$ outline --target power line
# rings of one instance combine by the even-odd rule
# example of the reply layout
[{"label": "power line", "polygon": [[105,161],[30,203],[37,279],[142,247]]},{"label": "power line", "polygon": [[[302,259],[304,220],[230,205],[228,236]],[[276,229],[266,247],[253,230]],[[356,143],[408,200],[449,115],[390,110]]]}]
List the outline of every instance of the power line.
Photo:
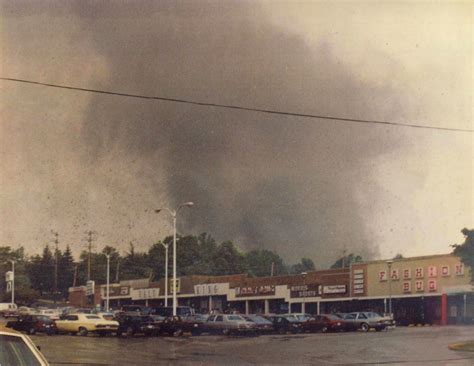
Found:
[{"label": "power line", "polygon": [[154,96],[150,96],[94,89],[47,83],[35,81],[20,79],[0,77],[0,80],[37,85],[42,86],[86,92],[119,96],[124,97],[171,102],[219,108],[239,110],[278,115],[329,120],[354,123],[379,124],[403,127],[448,131],[465,132],[474,132],[472,129],[452,128],[400,123],[396,122],[377,120],[371,120],[320,115],[280,111],[267,109],[256,108],[225,104],[201,102],[191,100]]}]

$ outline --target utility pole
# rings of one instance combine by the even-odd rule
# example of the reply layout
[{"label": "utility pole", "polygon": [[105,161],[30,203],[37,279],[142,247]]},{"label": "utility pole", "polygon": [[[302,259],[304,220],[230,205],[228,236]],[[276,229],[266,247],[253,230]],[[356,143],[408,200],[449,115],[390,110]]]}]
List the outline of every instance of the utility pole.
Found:
[{"label": "utility pole", "polygon": [[88,244],[88,272],[87,279],[88,281],[91,280],[91,259],[92,247],[92,243],[95,239],[93,237],[94,231],[89,230],[89,231],[86,232],[87,236],[86,240]]},{"label": "utility pole", "polygon": [[59,238],[59,233],[52,230],[51,231],[54,237],[53,241],[55,245],[55,259],[54,278],[54,287],[53,291],[54,291],[53,297],[54,301],[54,304],[56,304],[56,298],[58,290],[58,247],[59,241],[58,236]]},{"label": "utility pole", "polygon": [[119,274],[120,262],[120,258],[117,258],[116,268],[115,279],[115,283],[119,283]]},{"label": "utility pole", "polygon": [[77,274],[78,268],[77,263],[75,266],[73,280],[73,287],[76,287]]},{"label": "utility pole", "polygon": [[342,264],[342,268],[345,268],[345,261],[346,253],[346,249],[345,244],[343,249]]}]

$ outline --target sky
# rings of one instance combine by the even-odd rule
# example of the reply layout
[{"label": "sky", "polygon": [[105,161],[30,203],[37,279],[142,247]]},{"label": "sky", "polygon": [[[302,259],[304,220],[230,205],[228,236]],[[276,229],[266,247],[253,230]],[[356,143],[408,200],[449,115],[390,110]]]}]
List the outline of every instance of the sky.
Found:
[{"label": "sky", "polygon": [[[243,250],[266,249],[276,250],[286,261],[292,263],[309,256],[319,269],[327,267],[345,252],[360,254],[367,259],[446,253],[463,240],[461,228],[473,228],[473,133],[298,117],[91,93],[0,80],[0,246],[25,247],[28,252],[38,252],[53,239],[51,230],[59,232],[60,248],[70,245],[76,255],[85,248],[86,230],[96,231],[95,251],[112,244],[124,253],[132,241],[137,250],[146,250],[155,242],[172,233],[171,218],[166,212],[154,213],[154,208],[175,208],[185,201],[194,201],[195,207],[178,211],[178,232],[183,235],[207,232],[219,241],[230,240]],[[84,88],[307,114],[473,130],[473,6],[468,3],[302,2],[238,1],[0,1],[0,76]]]}]

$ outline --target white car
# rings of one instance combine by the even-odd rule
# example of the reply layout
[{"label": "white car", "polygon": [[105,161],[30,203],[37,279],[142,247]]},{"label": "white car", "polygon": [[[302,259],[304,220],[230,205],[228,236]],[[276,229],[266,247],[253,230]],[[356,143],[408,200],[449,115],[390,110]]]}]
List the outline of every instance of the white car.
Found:
[{"label": "white car", "polygon": [[38,309],[35,313],[34,315],[38,315],[45,316],[49,317],[51,320],[59,320],[61,316],[61,311],[54,309]]},{"label": "white car", "polygon": [[0,365],[17,365],[40,366],[48,366],[49,363],[28,336],[12,330],[0,326]]},{"label": "white car", "polygon": [[72,333],[84,336],[91,332],[103,336],[109,333],[116,333],[120,324],[116,321],[106,320],[98,315],[92,314],[84,314],[80,313],[78,314],[70,314],[65,317],[65,319],[55,321],[57,329],[59,333]]}]

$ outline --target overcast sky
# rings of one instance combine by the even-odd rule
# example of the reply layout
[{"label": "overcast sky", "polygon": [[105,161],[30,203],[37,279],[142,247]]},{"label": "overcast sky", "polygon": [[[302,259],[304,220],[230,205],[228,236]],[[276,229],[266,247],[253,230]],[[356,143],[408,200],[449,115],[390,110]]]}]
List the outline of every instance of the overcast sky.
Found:
[{"label": "overcast sky", "polygon": [[[124,251],[132,240],[140,251],[172,232],[169,215],[152,213],[155,207],[174,207],[184,201],[195,201],[195,207],[180,212],[177,225],[181,234],[208,232],[219,240],[231,240],[242,249],[266,248],[275,250],[290,262],[310,256],[320,268],[329,265],[344,251],[361,253],[365,258],[387,258],[399,253],[408,256],[450,252],[449,245],[463,240],[460,229],[473,226],[473,133],[322,120],[128,98],[0,81],[0,245],[23,246],[38,253],[52,239],[51,230],[59,231],[62,249],[68,243],[77,254],[84,246],[85,230],[97,230],[96,250],[111,244]],[[168,2],[162,1],[1,1],[0,44],[1,76],[94,89],[301,113],[473,130],[473,8],[469,3],[381,3],[193,1]]]}]

